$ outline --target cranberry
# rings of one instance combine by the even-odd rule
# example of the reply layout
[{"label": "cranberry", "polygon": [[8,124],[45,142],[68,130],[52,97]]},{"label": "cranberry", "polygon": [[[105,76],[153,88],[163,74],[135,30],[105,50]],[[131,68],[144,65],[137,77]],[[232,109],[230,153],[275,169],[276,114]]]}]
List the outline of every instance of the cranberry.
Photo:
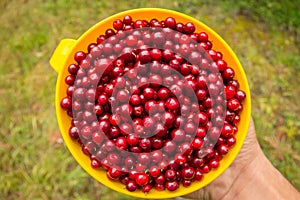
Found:
[{"label": "cranberry", "polygon": [[176,20],[172,17],[167,17],[164,22],[165,26],[169,28],[174,29],[176,28]]},{"label": "cranberry", "polygon": [[98,132],[94,132],[92,135],[92,139],[94,143],[95,142],[97,144],[101,144],[102,143],[104,139],[104,135],[102,133]]},{"label": "cranberry", "polygon": [[179,187],[179,183],[176,181],[167,181],[165,184],[165,188],[170,191],[174,191]]},{"label": "cranberry", "polygon": [[76,75],[79,69],[79,66],[75,64],[70,64],[68,67],[68,72],[72,75]]},{"label": "cranberry", "polygon": [[195,139],[191,142],[193,143],[191,144],[194,150],[198,150],[202,148],[203,144],[204,143],[202,139],[198,138],[193,138]]},{"label": "cranberry", "polygon": [[187,34],[191,34],[195,31],[195,27],[193,23],[189,22],[185,24],[184,28],[184,32]]},{"label": "cranberry", "polygon": [[206,135],[206,129],[203,127],[198,127],[196,132],[196,136],[200,138],[204,138]]},{"label": "cranberry", "polygon": [[169,169],[165,171],[165,176],[166,180],[171,181],[177,180],[176,179],[176,171],[172,169]]},{"label": "cranberry", "polygon": [[219,166],[219,161],[215,159],[211,159],[213,160],[210,160],[209,165],[210,168],[218,168]]},{"label": "cranberry", "polygon": [[177,165],[182,165],[186,163],[187,161],[187,160],[186,156],[185,156],[181,154],[177,154],[175,158],[175,163],[179,164]]},{"label": "cranberry", "polygon": [[155,99],[156,95],[157,95],[155,90],[152,88],[148,87],[144,89],[143,94],[146,99]]},{"label": "cranberry", "polygon": [[114,35],[115,35],[115,31],[112,29],[107,29],[105,32],[105,37],[108,38]]},{"label": "cranberry", "polygon": [[167,62],[171,61],[174,57],[174,53],[170,50],[167,49],[163,51],[162,54],[163,59]]},{"label": "cranberry", "polygon": [[222,129],[221,134],[222,136],[227,137],[232,135],[233,133],[233,127],[229,124],[225,124]]},{"label": "cranberry", "polygon": [[170,110],[174,110],[179,108],[180,105],[177,99],[175,98],[170,98],[166,100],[165,107]]},{"label": "cranberry", "polygon": [[95,169],[99,168],[100,166],[101,168],[101,164],[100,161],[94,158],[92,159],[91,160],[91,167]]},{"label": "cranberry", "polygon": [[119,101],[125,103],[123,102],[128,102],[129,98],[129,95],[127,91],[123,90],[119,90],[117,93],[117,98]]},{"label": "cranberry", "polygon": [[82,61],[83,60],[84,60],[86,56],[86,52],[85,54],[83,51],[79,51],[75,53],[74,59],[79,65]]},{"label": "cranberry", "polygon": [[231,67],[227,67],[222,73],[223,78],[228,81],[232,80],[233,79],[234,75],[235,74],[233,69]]},{"label": "cranberry", "polygon": [[172,141],[166,141],[164,144],[164,151],[168,153],[170,153],[174,152],[177,147],[175,143]]},{"label": "cranberry", "polygon": [[189,187],[192,183],[192,181],[190,180],[183,179],[181,182],[184,187]]},{"label": "cranberry", "polygon": [[229,100],[228,99],[227,106],[230,111],[237,111],[235,110],[239,109],[240,104],[241,105],[239,101],[237,99],[233,98]]},{"label": "cranberry", "polygon": [[138,189],[138,187],[137,183],[133,180],[129,180],[126,185],[126,189],[131,192],[132,192]]},{"label": "cranberry", "polygon": [[138,55],[137,59],[142,63],[140,64],[145,64],[151,61],[151,55],[149,51],[148,50],[144,50],[142,51],[138,54]]},{"label": "cranberry", "polygon": [[119,179],[121,177],[122,173],[119,168],[115,167],[112,167],[108,169],[107,174],[107,175],[110,179],[115,180]]},{"label": "cranberry", "polygon": [[73,126],[72,125],[69,129],[69,134],[72,139],[78,139],[79,137],[79,132],[77,127]]},{"label": "cranberry", "polygon": [[165,188],[163,184],[157,184],[157,182],[154,186],[157,191],[161,191],[165,190]]},{"label": "cranberry", "polygon": [[181,174],[184,179],[189,179],[187,180],[193,179],[195,175],[195,171],[194,168],[189,166],[190,167],[186,167],[181,170]]},{"label": "cranberry", "polygon": [[71,110],[72,108],[72,101],[71,97],[68,96],[62,99],[60,104],[61,108],[65,109],[66,110]]},{"label": "cranberry", "polygon": [[159,167],[155,166],[151,166],[149,170],[149,172],[150,176],[154,177],[158,177],[161,173],[161,171]]},{"label": "cranberry", "polygon": [[[128,145],[127,141],[125,137],[118,137],[115,142],[116,147],[123,150],[127,150],[128,146]],[[118,130],[117,127],[116,129]]]},{"label": "cranberry", "polygon": [[215,50],[211,49],[209,51],[208,49],[208,54],[209,58],[213,60],[213,61],[217,61],[218,60],[217,53]]},{"label": "cranberry", "polygon": [[158,150],[156,150],[152,152],[151,156],[154,163],[157,163],[161,161],[163,156],[162,157],[162,152]]},{"label": "cranberry", "polygon": [[229,99],[233,98],[236,94],[236,90],[234,86],[228,85],[230,86],[226,86],[225,89],[225,93],[226,99]]},{"label": "cranberry", "polygon": [[145,151],[149,151],[151,147],[151,140],[147,138],[144,138],[139,141],[139,146]]},{"label": "cranberry", "polygon": [[117,30],[122,30],[123,26],[123,24],[122,20],[118,19],[113,22],[113,27]]},{"label": "cranberry", "polygon": [[171,135],[172,141],[177,142],[183,141],[185,138],[185,132],[181,129],[174,129],[171,133]]},{"label": "cranberry", "polygon": [[228,153],[229,149],[229,148],[226,144],[222,144],[218,146],[218,152],[223,155]]},{"label": "cranberry", "polygon": [[[227,67],[227,63],[223,60],[221,60],[219,59],[216,63],[218,67],[218,69],[220,72],[224,71]],[[218,53],[217,54],[218,56]]]},{"label": "cranberry", "polygon": [[128,134],[130,135],[127,135],[126,139],[128,144],[131,146],[137,146],[139,142],[139,141],[138,137],[132,134]]},{"label": "cranberry", "polygon": [[153,149],[158,149],[162,148],[163,144],[163,140],[162,139],[158,137],[154,137],[153,139],[152,137],[152,141],[151,145]]},{"label": "cranberry", "polygon": [[134,166],[135,162],[134,158],[129,156],[129,157],[126,158],[124,162],[125,162],[125,166],[129,168],[132,168]]},{"label": "cranberry", "polygon": [[229,147],[234,145],[236,142],[236,138],[233,136],[229,136],[231,137],[226,138],[226,143],[227,143]]},{"label": "cranberry", "polygon": [[165,182],[165,176],[162,174],[159,175],[154,179],[157,184],[164,184]]},{"label": "cranberry", "polygon": [[149,193],[152,188],[152,185],[151,184],[147,184],[142,187],[142,191],[145,193]]},{"label": "cranberry", "polygon": [[104,105],[108,103],[108,97],[106,95],[102,94],[98,97],[98,102],[102,105]]},{"label": "cranberry", "polygon": [[203,174],[200,169],[196,169],[195,172],[195,180],[197,181],[201,181],[203,177]]},{"label": "cranberry", "polygon": [[209,165],[207,164],[206,164],[202,166],[201,169],[201,173],[206,173],[210,172],[211,169]]},{"label": "cranberry", "polygon": [[208,41],[208,37],[207,33],[203,32],[200,32],[198,36],[198,42],[207,42]]},{"label": "cranberry", "polygon": [[237,90],[235,96],[236,99],[240,101],[243,101],[246,97],[246,96],[245,92],[241,90]]},{"label": "cranberry", "polygon": [[146,185],[149,181],[149,179],[148,175],[144,173],[142,173],[138,174],[135,178],[135,180],[138,185],[142,186]]},{"label": "cranberry", "polygon": [[118,164],[121,162],[121,158],[119,154],[115,153],[109,153],[107,157],[107,158],[111,164],[117,165]]}]

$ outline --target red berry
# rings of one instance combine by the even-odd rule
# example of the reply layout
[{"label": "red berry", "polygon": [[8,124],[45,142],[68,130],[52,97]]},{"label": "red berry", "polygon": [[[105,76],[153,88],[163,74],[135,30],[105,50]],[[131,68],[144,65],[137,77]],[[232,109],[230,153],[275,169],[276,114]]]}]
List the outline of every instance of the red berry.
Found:
[{"label": "red berry", "polygon": [[245,92],[241,90],[237,90],[235,96],[235,98],[241,102],[242,101],[246,98],[246,96]]},{"label": "red berry", "polygon": [[195,172],[195,180],[200,181],[202,180],[203,176],[203,174],[200,169],[196,169]]},{"label": "red berry", "polygon": [[63,108],[65,110],[71,110],[72,108],[72,101],[71,97],[67,96],[69,97],[66,97],[62,99],[60,104],[61,108]]},{"label": "red berry", "polygon": [[230,67],[227,67],[222,73],[223,78],[227,81],[228,81],[232,80],[235,74],[234,70]]},{"label": "red berry", "polygon": [[200,32],[198,36],[198,41],[200,42],[204,42],[208,41],[208,37],[207,33],[203,32]]},{"label": "red berry", "polygon": [[217,159],[212,159],[211,161],[210,159],[209,166],[211,168],[218,168],[219,166],[219,161],[215,160]]},{"label": "red berry", "polygon": [[112,167],[107,171],[107,175],[110,179],[115,180],[119,179],[121,177],[122,173],[118,167]]},{"label": "red berry", "polygon": [[229,149],[229,147],[225,144],[220,144],[218,147],[218,152],[223,155],[228,153]]},{"label": "red berry", "polygon": [[176,178],[176,171],[172,169],[169,169],[165,171],[165,176],[166,180],[170,181],[174,181]]},{"label": "red berry", "polygon": [[155,166],[151,166],[149,170],[149,172],[150,176],[154,177],[158,177],[161,173],[161,171],[159,167]]},{"label": "red berry", "polygon": [[185,24],[184,28],[184,32],[187,34],[191,34],[195,31],[195,27],[193,23],[189,22]]},{"label": "red berry", "polygon": [[79,65],[82,61],[83,60],[84,60],[86,56],[86,52],[85,54],[83,51],[79,51],[75,53],[74,59]]},{"label": "red berry", "polygon": [[142,191],[145,193],[149,193],[153,186],[151,184],[147,184],[143,186]]},{"label": "red berry", "polygon": [[170,191],[175,191],[177,188],[178,190],[179,184],[177,181],[167,181],[165,184],[165,188]]},{"label": "red berry", "polygon": [[164,22],[165,26],[169,28],[174,29],[176,28],[176,21],[173,17],[169,17],[167,18],[166,18]]},{"label": "red berry", "polygon": [[138,189],[138,186],[136,182],[132,180],[129,180],[126,185],[126,189],[131,192],[132,192]]},{"label": "red berry", "polygon": [[146,185],[149,181],[149,179],[148,175],[144,173],[142,173],[138,174],[135,178],[135,180],[138,185],[142,186]]},{"label": "red berry", "polygon": [[177,99],[175,98],[171,98],[167,99],[167,100],[165,104],[165,107],[170,110],[174,110],[179,108],[180,105]]},{"label": "red berry", "polygon": [[236,111],[239,107],[241,105],[239,101],[237,99],[233,98],[229,100],[228,99],[227,106],[230,111]]},{"label": "red berry", "polygon": [[225,93],[226,99],[230,99],[234,97],[236,94],[236,90],[234,86],[226,86],[225,89]]},{"label": "red berry", "polygon": [[190,167],[186,167],[181,170],[181,175],[183,179],[185,179],[189,180],[194,178],[195,174],[195,170],[194,168],[189,166]]},{"label": "red berry", "polygon": [[115,20],[113,23],[113,27],[117,30],[122,30],[123,28],[123,22],[119,19]]},{"label": "red berry", "polygon": [[182,165],[187,162],[187,160],[186,156],[185,156],[181,154],[177,154],[175,158],[175,163],[179,164],[177,165]]}]

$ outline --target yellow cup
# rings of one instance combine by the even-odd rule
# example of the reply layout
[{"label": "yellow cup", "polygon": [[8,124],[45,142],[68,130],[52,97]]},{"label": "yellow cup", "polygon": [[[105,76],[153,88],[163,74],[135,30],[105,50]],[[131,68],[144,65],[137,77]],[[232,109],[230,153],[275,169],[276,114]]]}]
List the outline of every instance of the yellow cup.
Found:
[{"label": "yellow cup", "polygon": [[[200,189],[210,183],[223,173],[235,159],[241,148],[245,139],[248,129],[251,113],[251,106],[250,91],[245,73],[238,59],[235,54],[225,41],[216,33],[210,28],[204,24],[193,18],[184,14],[170,10],[155,8],[143,8],[139,9],[130,10],[116,14],[103,20],[92,27],[88,30],[77,40],[71,39],[63,39],[56,48],[50,60],[50,63],[54,70],[58,73],[58,77],[56,87],[56,98],[55,100],[57,117],[60,130],[65,143],[73,156],[83,169],[89,174],[101,183],[114,190],[124,194],[136,197],[152,199],[163,199],[176,197],[188,194]],[[193,22],[196,28],[196,32],[206,32],[213,44],[213,49],[222,52],[224,60],[235,70],[235,78],[239,81],[241,90],[245,91],[247,96],[243,104],[243,110],[240,115],[241,120],[238,126],[238,132],[236,135],[237,143],[231,148],[229,152],[220,162],[219,168],[211,170],[208,174],[205,174],[202,180],[198,182],[193,182],[191,186],[186,188],[182,186],[174,192],[166,191],[157,191],[153,188],[147,195],[141,191],[129,192],[121,182],[115,182],[108,179],[104,170],[96,170],[91,167],[89,157],[82,152],[79,144],[71,139],[68,134],[68,130],[70,126],[71,119],[60,106],[61,99],[66,96],[66,90],[67,86],[64,81],[65,78],[68,74],[68,65],[75,62],[73,55],[80,50],[85,51],[88,45],[94,42],[100,33],[104,33],[107,28],[112,28],[112,24],[115,19],[122,19],[126,15],[130,15],[134,20],[141,19],[151,20],[152,18],[156,18],[161,21],[170,16],[174,17],[176,21],[184,23],[189,22]]]}]

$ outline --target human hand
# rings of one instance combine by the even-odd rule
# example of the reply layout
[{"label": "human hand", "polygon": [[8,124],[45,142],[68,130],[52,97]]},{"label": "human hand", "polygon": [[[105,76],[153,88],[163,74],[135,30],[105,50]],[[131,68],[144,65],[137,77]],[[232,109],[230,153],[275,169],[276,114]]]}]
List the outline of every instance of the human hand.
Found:
[{"label": "human hand", "polygon": [[212,199],[214,200],[241,199],[300,199],[300,194],[272,165],[265,156],[257,140],[254,123],[251,118],[247,136],[241,149],[237,157],[227,170],[215,180],[204,188],[183,197],[185,198],[194,199]]}]

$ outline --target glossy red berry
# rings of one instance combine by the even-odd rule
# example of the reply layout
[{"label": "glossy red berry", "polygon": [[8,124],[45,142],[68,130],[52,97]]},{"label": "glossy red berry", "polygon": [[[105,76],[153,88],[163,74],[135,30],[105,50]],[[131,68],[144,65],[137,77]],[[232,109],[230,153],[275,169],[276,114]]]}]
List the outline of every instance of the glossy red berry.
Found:
[{"label": "glossy red berry", "polygon": [[179,108],[180,104],[176,98],[170,98],[168,99],[167,99],[165,103],[165,107],[170,110],[174,110]]},{"label": "glossy red berry", "polygon": [[148,175],[144,173],[142,173],[138,174],[135,178],[135,180],[138,185],[142,186],[146,185],[149,181],[149,179]]},{"label": "glossy red berry", "polygon": [[231,86],[226,86],[225,89],[225,93],[226,99],[230,99],[234,97],[236,95],[236,91],[235,87],[230,85]]},{"label": "glossy red berry", "polygon": [[110,167],[107,172],[107,175],[110,179],[115,180],[119,179],[121,177],[122,173],[118,167]]},{"label": "glossy red berry", "polygon": [[224,144],[220,144],[217,149],[219,153],[223,155],[228,153],[229,149],[228,145]]},{"label": "glossy red berry", "polygon": [[131,192],[132,192],[138,189],[138,187],[137,183],[133,180],[129,180],[126,185],[126,189]]},{"label": "glossy red berry", "polygon": [[193,167],[189,166],[184,168],[181,170],[181,175],[183,179],[185,179],[189,180],[194,178],[195,174],[195,169]]},{"label": "glossy red berry", "polygon": [[230,111],[236,111],[239,107],[241,105],[239,101],[237,99],[233,98],[229,100],[228,99],[227,106]]},{"label": "glossy red berry", "polygon": [[151,166],[149,170],[149,172],[150,176],[154,177],[158,177],[161,173],[161,169],[159,167],[155,166]]},{"label": "glossy red berry", "polygon": [[176,22],[175,18],[171,17],[167,17],[164,22],[165,26],[169,28],[174,29],[176,28]]},{"label": "glossy red berry", "polygon": [[60,104],[61,108],[63,108],[65,110],[71,110],[72,108],[72,98],[68,96],[62,99]]},{"label": "glossy red berry", "polygon": [[118,19],[114,21],[113,24],[114,29],[118,30],[122,30],[123,28],[123,24],[122,20]]},{"label": "glossy red berry", "polygon": [[178,190],[179,184],[177,181],[167,181],[165,184],[165,188],[170,191],[175,191],[177,188]]}]

